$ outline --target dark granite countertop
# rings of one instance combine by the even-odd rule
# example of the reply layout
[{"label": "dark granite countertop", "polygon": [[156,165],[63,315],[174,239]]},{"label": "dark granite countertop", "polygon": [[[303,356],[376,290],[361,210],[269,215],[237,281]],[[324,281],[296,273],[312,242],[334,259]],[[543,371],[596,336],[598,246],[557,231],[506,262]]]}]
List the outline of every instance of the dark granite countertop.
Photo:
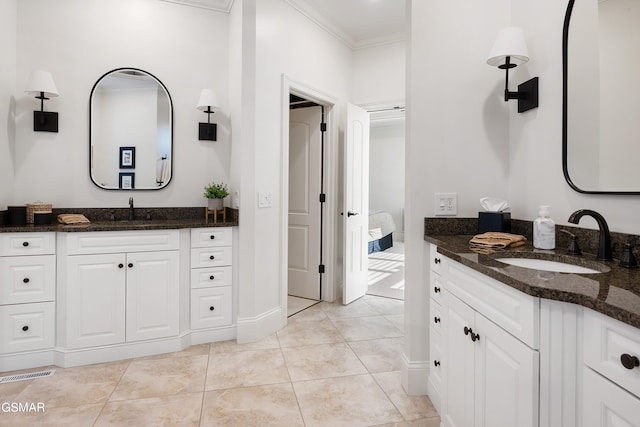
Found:
[{"label": "dark granite countertop", "polygon": [[[497,250],[490,253],[479,253],[469,248],[469,241],[473,235],[425,235],[425,240],[438,246],[437,252],[472,269],[484,274],[524,293],[537,297],[577,304],[594,310],[640,329],[640,269],[621,268],[616,261],[611,262],[597,261],[593,255],[583,254],[578,257],[566,255],[566,250],[545,251],[534,249],[530,241],[526,245],[512,249]],[[557,273],[513,266],[496,261],[498,257],[524,257],[528,258],[555,259],[589,267],[602,268],[605,272],[593,274]]]},{"label": "dark granite countertop", "polygon": [[203,220],[188,219],[182,220],[155,220],[147,221],[141,220],[129,221],[125,220],[119,221],[112,221],[92,222],[87,224],[69,225],[65,225],[55,222],[50,225],[33,225],[31,224],[23,226],[0,226],[0,233],[13,232],[80,232],[105,231],[155,230],[191,228],[212,227],[221,227],[238,226],[238,221],[219,221],[215,224],[212,220],[207,223]]},{"label": "dark granite countertop", "polygon": [[[121,208],[87,208],[53,209],[53,223],[49,225],[0,225],[0,233],[15,232],[76,232],[109,231],[154,230],[211,227],[222,227],[239,226],[239,210],[226,208],[226,221],[221,216],[214,222],[213,214],[209,216],[208,222],[205,221],[204,208],[196,207],[186,208],[135,208],[135,218],[144,218],[148,216],[152,219],[148,220],[139,219],[131,221],[127,219],[130,210]],[[92,222],[87,224],[71,225],[64,225],[57,222],[55,218],[61,213],[78,213],[83,214]]]}]

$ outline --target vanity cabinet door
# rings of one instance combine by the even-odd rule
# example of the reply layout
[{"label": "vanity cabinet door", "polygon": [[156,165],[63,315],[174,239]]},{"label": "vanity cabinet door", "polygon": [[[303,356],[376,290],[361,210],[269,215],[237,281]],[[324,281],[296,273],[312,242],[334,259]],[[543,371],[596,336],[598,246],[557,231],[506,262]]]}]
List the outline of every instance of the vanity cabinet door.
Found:
[{"label": "vanity cabinet door", "polygon": [[539,353],[526,345],[480,314],[476,312],[474,331],[479,337],[475,344],[475,426],[500,427],[508,427],[512,426],[525,427],[538,426]]},{"label": "vanity cabinet door", "polygon": [[469,336],[464,334],[465,328],[473,328],[474,320],[474,312],[471,308],[449,292],[443,291],[445,319],[445,355],[442,365],[444,369],[444,397],[442,404],[444,425],[448,427],[472,427],[474,422],[474,345]]},{"label": "vanity cabinet door", "polygon": [[640,427],[640,399],[639,399],[585,366],[583,369],[583,409],[582,414],[584,427]]},{"label": "vanity cabinet door", "polygon": [[174,336],[178,334],[179,320],[179,268],[179,256],[178,251],[161,251],[157,252],[127,253],[126,315],[126,338],[128,342]]},{"label": "vanity cabinet door", "polygon": [[64,320],[66,325],[66,348],[73,349],[106,345],[124,342],[125,338],[125,310],[126,258],[125,254],[100,254],[91,255],[68,256],[66,263],[68,276],[65,291],[65,303],[67,316]]}]

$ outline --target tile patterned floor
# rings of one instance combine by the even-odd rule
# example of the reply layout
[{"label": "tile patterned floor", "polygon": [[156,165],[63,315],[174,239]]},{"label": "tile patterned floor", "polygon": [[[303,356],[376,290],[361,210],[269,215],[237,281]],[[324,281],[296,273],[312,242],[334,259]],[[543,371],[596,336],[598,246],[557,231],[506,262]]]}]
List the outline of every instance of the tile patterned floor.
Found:
[{"label": "tile patterned floor", "polygon": [[235,426],[365,426],[438,427],[441,421],[427,396],[407,396],[400,383],[400,365],[403,340],[402,317],[403,301],[368,295],[348,306],[323,302],[290,317],[287,327],[257,343],[239,345],[232,341],[194,346],[180,352],[144,358],[65,369],[56,368],[55,376],[0,385],[0,402],[44,402],[45,413],[16,413],[0,412],[0,426]]}]

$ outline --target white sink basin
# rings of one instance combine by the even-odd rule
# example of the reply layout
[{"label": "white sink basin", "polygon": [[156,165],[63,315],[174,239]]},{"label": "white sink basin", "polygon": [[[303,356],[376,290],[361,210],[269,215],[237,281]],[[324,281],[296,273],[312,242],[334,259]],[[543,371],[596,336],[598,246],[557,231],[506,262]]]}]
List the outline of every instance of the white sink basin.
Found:
[{"label": "white sink basin", "polygon": [[496,261],[520,267],[531,269],[564,273],[569,273],[590,274],[601,273],[601,271],[585,267],[567,263],[542,259],[524,258],[495,258]]}]

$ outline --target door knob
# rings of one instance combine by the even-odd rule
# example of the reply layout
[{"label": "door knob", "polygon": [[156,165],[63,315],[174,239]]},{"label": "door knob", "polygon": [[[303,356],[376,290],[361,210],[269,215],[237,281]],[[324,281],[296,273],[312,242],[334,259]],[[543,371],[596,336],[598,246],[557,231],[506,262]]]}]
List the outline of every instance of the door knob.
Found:
[{"label": "door knob", "polygon": [[359,215],[358,213],[349,211],[347,213],[348,218],[349,217]]}]

